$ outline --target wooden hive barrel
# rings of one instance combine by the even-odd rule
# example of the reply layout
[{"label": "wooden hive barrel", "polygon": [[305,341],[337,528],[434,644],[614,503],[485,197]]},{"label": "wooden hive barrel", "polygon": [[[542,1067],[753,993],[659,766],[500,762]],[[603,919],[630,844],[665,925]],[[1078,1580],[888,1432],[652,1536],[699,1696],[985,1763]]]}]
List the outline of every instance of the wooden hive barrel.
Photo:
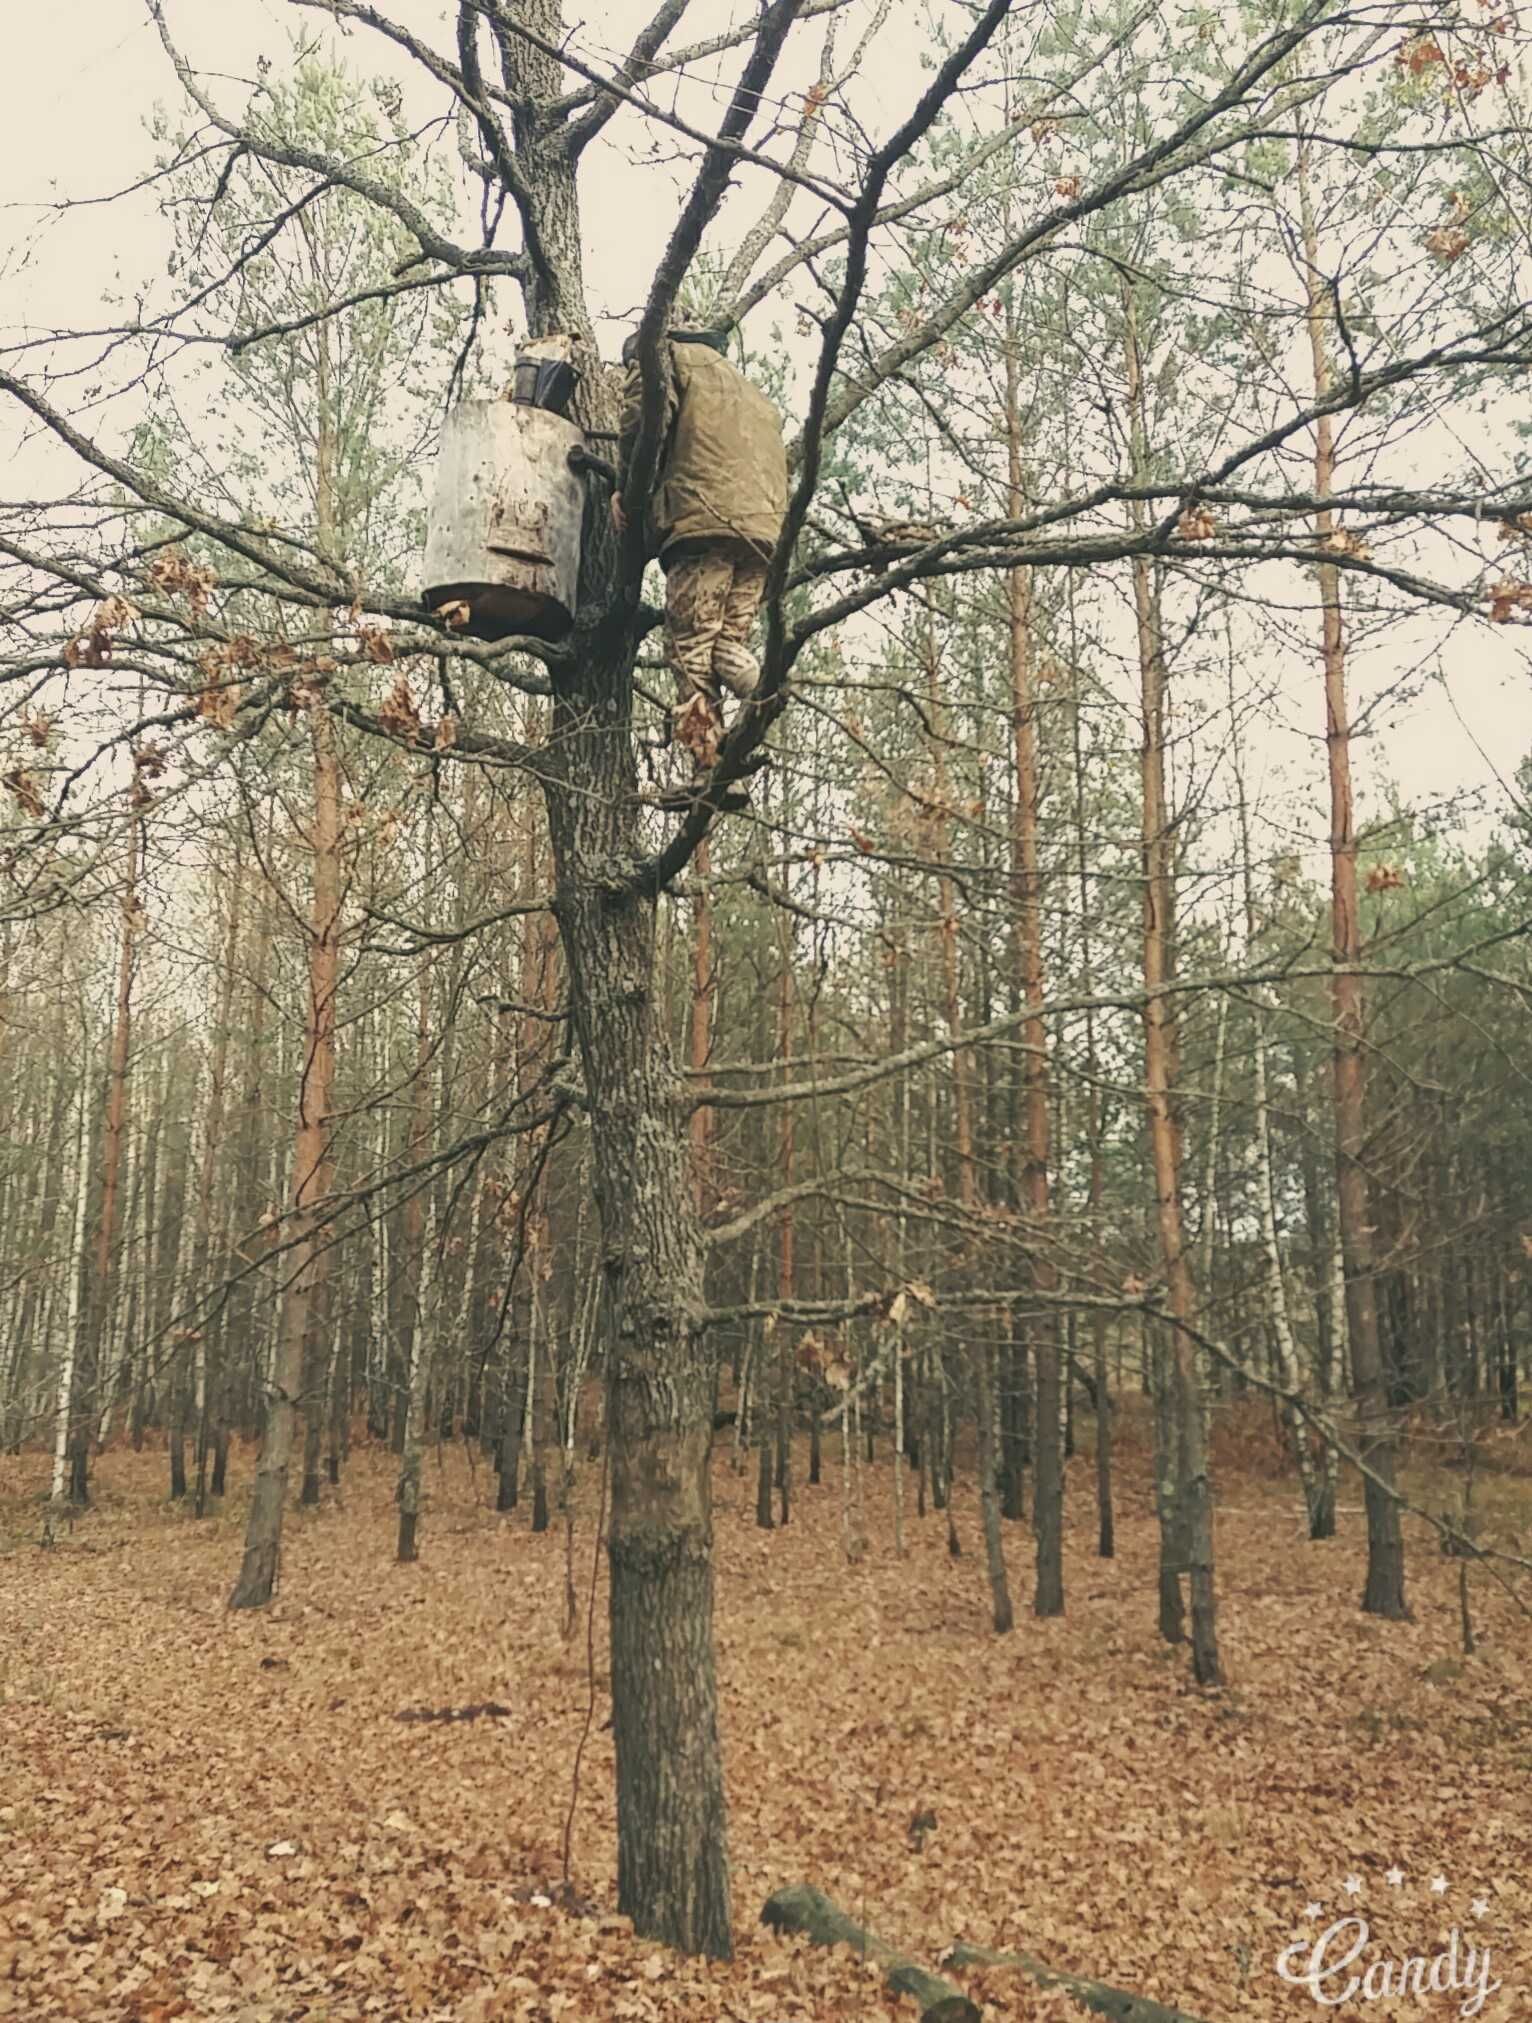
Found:
[{"label": "wooden hive barrel", "polygon": [[576,604],[585,485],[569,464],[570,451],[584,444],[578,425],[545,409],[498,399],[463,402],[447,418],[440,446],[424,556],[424,604],[433,610],[456,601],[468,605],[467,633],[491,641],[519,633],[554,640],[570,631]]}]

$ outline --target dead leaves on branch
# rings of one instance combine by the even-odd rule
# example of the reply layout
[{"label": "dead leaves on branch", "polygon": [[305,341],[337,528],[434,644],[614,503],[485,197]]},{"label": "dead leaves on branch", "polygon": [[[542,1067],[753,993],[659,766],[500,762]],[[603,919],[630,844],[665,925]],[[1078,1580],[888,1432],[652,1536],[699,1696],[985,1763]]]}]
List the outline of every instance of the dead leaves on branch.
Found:
[{"label": "dead leaves on branch", "polygon": [[217,587],[218,579],[211,567],[195,564],[179,547],[163,550],[153,558],[145,572],[147,582],[162,595],[175,599],[185,599],[194,620],[202,620],[208,611],[213,590]]},{"label": "dead leaves on branch", "polygon": [[255,666],[260,656],[256,641],[244,634],[227,640],[207,643],[199,652],[197,666],[203,685],[197,696],[197,712],[202,719],[221,731],[232,731],[246,689],[239,677]]},{"label": "dead leaves on branch", "polygon": [[1218,533],[1218,522],[1211,509],[1204,505],[1192,505],[1184,510],[1177,523],[1176,531],[1179,538],[1192,543],[1211,539]]},{"label": "dead leaves on branch", "polygon": [[424,729],[408,676],[400,674],[379,710],[379,723],[392,736],[407,744],[418,745],[424,740]]},{"label": "dead leaves on branch", "polygon": [[25,768],[17,768],[3,775],[3,783],[22,812],[34,820],[46,819],[47,809],[40,782],[35,773]]},{"label": "dead leaves on branch", "polygon": [[871,1312],[875,1320],[894,1327],[903,1327],[909,1322],[916,1307],[931,1313],[935,1311],[937,1304],[936,1294],[925,1281],[912,1281],[882,1294]]},{"label": "dead leaves on branch", "polygon": [[[1482,45],[1459,55],[1449,54],[1436,34],[1423,28],[1405,39],[1395,52],[1395,72],[1411,86],[1441,82],[1443,103],[1450,111],[1463,101],[1474,101],[1492,85],[1504,87],[1511,71],[1492,48]],[[1514,11],[1500,11],[1483,24],[1483,34],[1497,38],[1508,34],[1514,25]],[[1493,0],[1478,0],[1483,7],[1493,4]]]},{"label": "dead leaves on branch", "polygon": [[390,633],[386,628],[364,617],[361,606],[358,602],[350,608],[346,615],[347,628],[355,638],[362,658],[376,665],[391,664],[397,657]]},{"label": "dead leaves on branch", "polygon": [[1364,538],[1347,529],[1342,528],[1334,530],[1321,539],[1320,545],[1328,554],[1344,556],[1357,560],[1369,560],[1372,554],[1371,546]]},{"label": "dead leaves on branch", "polygon": [[673,735],[691,755],[698,770],[709,773],[716,763],[723,735],[722,711],[705,694],[698,692],[677,708],[672,719]]},{"label": "dead leaves on branch", "polygon": [[62,657],[65,667],[71,670],[82,668],[98,669],[110,665],[117,637],[139,618],[137,608],[119,595],[104,600],[96,609],[86,630],[66,642]]},{"label": "dead leaves on branch", "polygon": [[1427,233],[1422,242],[1426,250],[1443,265],[1450,265],[1468,251],[1470,243],[1469,235],[1463,228],[1455,226],[1440,226]]},{"label": "dead leaves on branch", "polygon": [[149,783],[162,777],[168,765],[169,753],[165,745],[149,740],[145,740],[131,748],[133,776],[129,791],[130,806],[136,811],[145,809],[152,804],[153,794]]},{"label": "dead leaves on branch", "polygon": [[1492,587],[1487,594],[1490,602],[1489,619],[1496,624],[1532,622],[1532,584],[1520,578],[1503,580]]}]

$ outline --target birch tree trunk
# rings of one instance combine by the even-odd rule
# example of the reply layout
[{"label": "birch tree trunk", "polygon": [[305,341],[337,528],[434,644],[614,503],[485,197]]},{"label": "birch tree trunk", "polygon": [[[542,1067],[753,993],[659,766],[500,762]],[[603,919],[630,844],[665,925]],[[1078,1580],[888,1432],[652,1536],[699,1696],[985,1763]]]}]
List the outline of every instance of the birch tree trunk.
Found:
[{"label": "birch tree trunk", "polygon": [[73,1177],[75,1204],[68,1267],[68,1295],[59,1371],[51,1497],[54,1502],[62,1502],[67,1484],[77,1353],[82,1317],[81,1313],[88,1211],[89,1183],[88,1164],[90,1144],[89,1111],[90,1079],[87,1050],[82,1045],[79,1072]]},{"label": "birch tree trunk", "polygon": [[[1252,992],[1252,1112],[1258,1205],[1267,1310],[1275,1345],[1280,1383],[1286,1392],[1298,1394],[1307,1388],[1291,1318],[1276,1215],[1276,1195],[1270,1125],[1267,1017],[1270,1006],[1270,990],[1258,984]],[[1257,915],[1249,820],[1240,736],[1233,714],[1231,661],[1231,754],[1240,838],[1247,963],[1256,964]],[[1324,1483],[1310,1447],[1307,1421],[1294,1403],[1285,1403],[1283,1417],[1299,1474],[1311,1538],[1327,1537]]]}]

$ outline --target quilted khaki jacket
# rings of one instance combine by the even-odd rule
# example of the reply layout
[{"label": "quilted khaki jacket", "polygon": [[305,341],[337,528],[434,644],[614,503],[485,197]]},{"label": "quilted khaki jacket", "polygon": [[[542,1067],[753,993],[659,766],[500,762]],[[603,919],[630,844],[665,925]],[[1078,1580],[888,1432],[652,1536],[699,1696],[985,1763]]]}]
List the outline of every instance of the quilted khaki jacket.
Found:
[{"label": "quilted khaki jacket", "polygon": [[[662,554],[676,544],[738,539],[768,553],[779,538],[787,504],[787,462],[780,419],[771,401],[726,359],[703,343],[672,342],[669,347],[673,378],[665,438],[647,528],[651,553]],[[622,458],[625,469],[639,422],[641,395],[639,369],[628,367],[623,418]]]}]

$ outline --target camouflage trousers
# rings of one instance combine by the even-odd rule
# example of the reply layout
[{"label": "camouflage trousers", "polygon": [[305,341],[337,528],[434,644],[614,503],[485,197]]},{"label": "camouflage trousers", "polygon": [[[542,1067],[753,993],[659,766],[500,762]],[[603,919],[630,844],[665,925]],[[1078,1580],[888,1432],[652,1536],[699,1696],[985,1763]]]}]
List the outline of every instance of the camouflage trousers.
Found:
[{"label": "camouflage trousers", "polygon": [[742,701],[755,692],[760,669],[747,644],[766,587],[767,563],[744,543],[717,546],[676,557],[667,570],[666,655],[677,681],[677,703],[683,706],[701,694],[716,706],[721,700],[720,683]]}]

